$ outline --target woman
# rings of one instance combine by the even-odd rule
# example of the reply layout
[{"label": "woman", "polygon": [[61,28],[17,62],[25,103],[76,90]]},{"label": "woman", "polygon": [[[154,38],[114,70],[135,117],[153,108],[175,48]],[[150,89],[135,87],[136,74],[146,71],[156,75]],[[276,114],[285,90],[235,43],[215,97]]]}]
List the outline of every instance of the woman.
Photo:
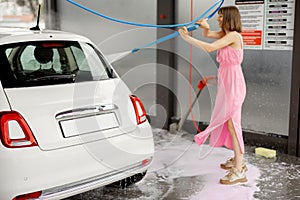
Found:
[{"label": "woman", "polygon": [[208,52],[218,50],[217,55],[217,61],[219,62],[218,77],[218,88],[215,105],[212,114],[209,126],[204,131],[199,133],[194,137],[197,144],[203,144],[210,134],[210,145],[215,146],[225,146],[234,150],[234,157],[221,164],[221,168],[229,170],[229,173],[224,177],[220,179],[220,184],[233,184],[247,181],[245,173],[247,169],[243,158],[244,150],[244,145],[241,124],[241,112],[246,93],[246,87],[241,65],[243,58],[243,42],[240,33],[242,30],[239,10],[233,6],[227,6],[220,9],[218,13],[219,15],[218,20],[221,31],[211,31],[207,20],[200,20],[197,22],[203,30],[203,36],[216,39],[213,43],[207,43],[196,39],[190,36],[189,35],[186,26],[178,30],[182,38],[189,43]]}]

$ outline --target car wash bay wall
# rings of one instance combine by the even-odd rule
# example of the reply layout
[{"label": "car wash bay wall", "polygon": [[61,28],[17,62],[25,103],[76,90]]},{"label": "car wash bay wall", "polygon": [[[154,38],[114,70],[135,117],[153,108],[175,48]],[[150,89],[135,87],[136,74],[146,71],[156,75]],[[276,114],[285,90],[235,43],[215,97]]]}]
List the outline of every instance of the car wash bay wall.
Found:
[{"label": "car wash bay wall", "polygon": [[[291,89],[291,79],[293,51],[294,11],[295,1],[290,1],[270,3],[269,1],[231,1],[227,0],[224,5],[234,5],[239,8],[242,16],[243,27],[244,31],[250,31],[243,34],[245,44],[244,59],[242,66],[247,85],[247,94],[242,113],[242,125],[247,140],[255,139],[253,135],[246,133],[254,133],[262,135],[270,135],[281,138],[286,138],[289,134],[290,103]],[[190,46],[180,39],[177,39],[177,50],[180,56],[177,59],[177,68],[180,74],[190,80],[189,75],[193,80],[193,88],[196,89],[197,83],[203,76],[213,75],[217,74],[218,63],[215,63],[216,53],[206,53],[196,48],[190,49]],[[192,4],[188,1],[176,1],[177,22],[189,21],[193,18],[197,17],[207,9],[214,2],[206,1],[193,1]],[[199,106],[194,109],[194,113],[188,119],[202,122],[206,125],[209,121],[215,95],[215,90],[214,86],[209,86],[204,90],[199,99]],[[179,105],[177,105],[177,116],[180,116],[181,111],[188,107],[189,101],[188,97]],[[217,15],[208,21],[212,30],[218,30]],[[193,36],[202,40],[209,42],[214,41],[202,37],[200,29],[193,32]],[[189,91],[188,87],[182,87],[182,84],[177,84],[178,90],[182,96],[184,91]],[[189,71],[190,67],[190,60],[193,65],[192,75]],[[282,141],[286,145],[287,141],[286,139]],[[280,12],[284,13],[281,15],[277,14]]]}]

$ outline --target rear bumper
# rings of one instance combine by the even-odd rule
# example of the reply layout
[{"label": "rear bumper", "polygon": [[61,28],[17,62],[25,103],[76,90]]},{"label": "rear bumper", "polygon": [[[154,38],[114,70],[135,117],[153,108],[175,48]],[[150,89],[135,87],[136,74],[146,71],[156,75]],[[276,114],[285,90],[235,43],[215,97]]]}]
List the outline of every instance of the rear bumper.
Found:
[{"label": "rear bumper", "polygon": [[[154,145],[151,127],[145,125],[140,127],[134,132],[113,137],[103,140],[99,140],[82,145],[78,145],[49,151],[43,151],[38,147],[34,147],[15,149],[10,149],[3,147],[0,143],[0,175],[1,179],[0,192],[0,199],[10,200],[17,196],[38,191],[42,191],[42,197],[39,199],[59,199],[71,196],[106,185],[141,172],[146,171],[150,164],[154,154]],[[145,159],[149,160],[145,165]]]},{"label": "rear bumper", "polygon": [[64,198],[68,197],[72,194],[73,195],[85,192],[93,189],[98,188],[133,175],[146,171],[150,164],[152,163],[153,157],[149,157],[146,162],[139,162],[128,166],[117,171],[110,172],[99,176],[94,177],[67,185],[60,186],[55,188],[48,189],[43,191],[41,196],[36,199],[45,200],[43,199],[51,200]]}]

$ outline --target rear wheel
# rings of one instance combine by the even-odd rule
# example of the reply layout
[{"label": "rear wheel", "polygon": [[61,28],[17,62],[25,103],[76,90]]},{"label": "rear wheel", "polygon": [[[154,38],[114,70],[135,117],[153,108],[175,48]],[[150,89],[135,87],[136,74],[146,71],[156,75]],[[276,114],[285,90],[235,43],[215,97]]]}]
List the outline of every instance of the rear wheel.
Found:
[{"label": "rear wheel", "polygon": [[132,176],[126,178],[119,181],[117,181],[111,184],[107,185],[107,187],[121,188],[123,189],[142,180],[145,176],[147,171],[144,171],[144,172],[136,174]]}]

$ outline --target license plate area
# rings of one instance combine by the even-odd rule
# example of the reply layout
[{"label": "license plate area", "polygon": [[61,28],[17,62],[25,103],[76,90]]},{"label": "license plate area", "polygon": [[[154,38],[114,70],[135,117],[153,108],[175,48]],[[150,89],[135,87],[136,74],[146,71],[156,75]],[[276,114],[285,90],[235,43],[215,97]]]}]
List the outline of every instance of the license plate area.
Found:
[{"label": "license plate area", "polygon": [[110,112],[112,113],[108,113],[102,114],[89,116],[78,118],[74,118],[72,119],[59,121],[59,123],[62,133],[65,138],[72,137],[80,135],[93,133],[106,130],[117,128],[119,127],[119,123],[116,116],[114,112]]}]

